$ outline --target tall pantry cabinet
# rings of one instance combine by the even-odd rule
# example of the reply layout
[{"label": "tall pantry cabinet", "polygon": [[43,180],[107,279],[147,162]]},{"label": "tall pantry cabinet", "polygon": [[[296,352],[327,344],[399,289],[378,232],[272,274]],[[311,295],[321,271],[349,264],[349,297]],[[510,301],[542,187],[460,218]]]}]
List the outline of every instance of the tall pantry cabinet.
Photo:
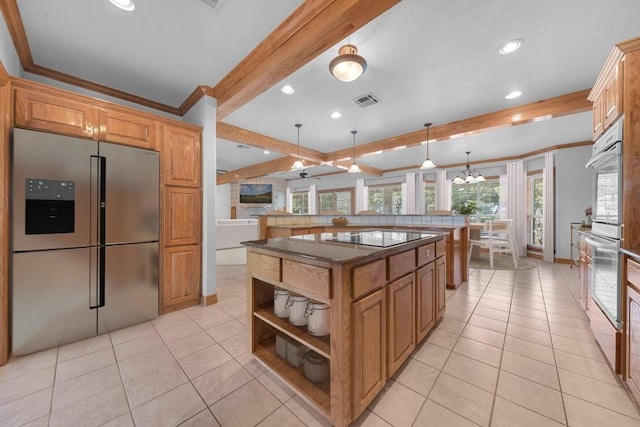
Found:
[{"label": "tall pantry cabinet", "polygon": [[[201,248],[202,232],[201,147],[202,129],[197,126],[165,118],[97,99],[17,78],[9,78],[8,82],[0,87],[2,114],[0,125],[1,136],[0,141],[0,163],[2,204],[0,208],[0,219],[2,248],[7,249],[9,244],[9,221],[8,208],[10,127],[18,127],[94,140],[104,141],[158,151],[161,159],[160,184],[160,196],[159,313],[165,313],[201,302]],[[6,361],[8,354],[8,328],[9,288],[7,268],[9,261],[9,250],[3,250],[0,254],[0,301],[3,307],[0,311],[1,338],[0,365]]]}]

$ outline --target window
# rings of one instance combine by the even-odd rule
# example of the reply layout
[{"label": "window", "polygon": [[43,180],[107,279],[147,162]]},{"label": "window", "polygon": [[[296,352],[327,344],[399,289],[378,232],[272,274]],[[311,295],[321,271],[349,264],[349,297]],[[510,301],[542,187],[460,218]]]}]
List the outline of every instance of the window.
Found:
[{"label": "window", "polygon": [[543,241],[543,213],[544,197],[543,176],[541,172],[537,172],[537,173],[530,175],[527,182],[527,201],[528,231],[527,229],[528,239],[527,244],[536,247],[542,247]]},{"label": "window", "polygon": [[319,213],[328,212],[339,212],[348,215],[352,213],[353,199],[353,189],[338,189],[336,190],[318,191],[319,203]]},{"label": "window", "polygon": [[452,185],[452,209],[457,210],[460,206],[466,202],[474,202],[476,205],[476,215],[481,221],[500,218],[501,195],[499,178],[489,179],[483,182],[475,184]]},{"label": "window", "polygon": [[309,208],[309,197],[308,192],[300,192],[291,194],[292,198],[292,214],[308,214]]},{"label": "window", "polygon": [[424,203],[424,209],[427,214],[430,211],[436,210],[436,182],[425,182]]},{"label": "window", "polygon": [[370,186],[368,190],[368,210],[374,210],[381,214],[402,214],[402,184],[391,184],[390,185]]}]

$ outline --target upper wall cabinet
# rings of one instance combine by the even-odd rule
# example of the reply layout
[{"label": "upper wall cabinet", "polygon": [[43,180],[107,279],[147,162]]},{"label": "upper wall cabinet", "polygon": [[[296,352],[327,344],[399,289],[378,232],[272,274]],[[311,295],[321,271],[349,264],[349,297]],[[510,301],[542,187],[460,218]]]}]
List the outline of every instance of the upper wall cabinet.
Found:
[{"label": "upper wall cabinet", "polygon": [[611,56],[605,68],[599,77],[588,98],[593,101],[593,140],[597,139],[623,112],[622,104],[623,100],[622,85],[624,68],[620,58]]},{"label": "upper wall cabinet", "polygon": [[184,186],[193,187],[200,187],[201,179],[201,132],[188,127],[169,125],[164,125],[164,158],[163,165],[164,169],[163,174],[166,185]]},{"label": "upper wall cabinet", "polygon": [[99,113],[100,133],[99,138],[106,141],[128,145],[148,149],[155,149],[158,124],[156,121],[145,117],[133,115],[127,112],[123,112],[105,109],[100,109]]},{"label": "upper wall cabinet", "polygon": [[16,126],[46,131],[55,133],[88,138],[93,138],[95,132],[94,127],[97,122],[97,110],[95,106],[44,93],[17,88],[14,92],[14,101],[15,105],[14,122]]}]

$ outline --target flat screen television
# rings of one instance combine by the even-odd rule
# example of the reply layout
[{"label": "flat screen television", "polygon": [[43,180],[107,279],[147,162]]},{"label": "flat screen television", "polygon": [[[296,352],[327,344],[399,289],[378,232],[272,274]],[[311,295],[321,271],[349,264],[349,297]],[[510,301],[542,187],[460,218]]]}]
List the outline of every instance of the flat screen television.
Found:
[{"label": "flat screen television", "polygon": [[272,184],[239,184],[239,203],[258,204],[272,204]]}]

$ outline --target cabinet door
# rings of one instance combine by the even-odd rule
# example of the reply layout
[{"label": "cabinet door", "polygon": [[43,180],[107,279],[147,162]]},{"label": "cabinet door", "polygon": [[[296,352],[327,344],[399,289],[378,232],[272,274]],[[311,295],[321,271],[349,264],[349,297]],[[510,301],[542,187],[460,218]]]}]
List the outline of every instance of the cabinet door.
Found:
[{"label": "cabinet door", "polygon": [[415,339],[414,284],[414,274],[412,273],[387,285],[387,332],[388,336],[387,363],[387,374],[390,378],[408,357],[415,348]]},{"label": "cabinet door", "polygon": [[352,304],[353,324],[353,339],[352,343],[353,361],[352,369],[353,397],[353,413],[355,418],[370,404],[383,387],[386,381],[386,331],[385,308],[385,293],[383,288]]},{"label": "cabinet door", "polygon": [[118,143],[146,149],[156,149],[157,122],[146,117],[136,116],[135,114],[105,109],[101,109],[99,113],[100,119],[100,139],[105,141]]},{"label": "cabinet door", "polygon": [[637,396],[640,394],[640,294],[630,287],[628,287],[628,319],[627,323],[628,331],[628,382],[633,393]]},{"label": "cabinet door", "polygon": [[201,226],[202,209],[201,204],[201,193],[200,189],[176,187],[171,187],[167,186],[164,190],[164,216],[163,220],[164,226],[164,244],[168,246],[177,245],[195,244],[201,242],[202,229]]},{"label": "cabinet door", "polygon": [[437,259],[435,263],[436,267],[436,321],[440,319],[445,312],[446,304],[446,295],[445,291],[446,287],[446,265],[445,256]]},{"label": "cabinet door", "polygon": [[594,140],[603,133],[604,127],[604,123],[603,98],[601,93],[594,99],[593,106],[593,138]]},{"label": "cabinet door", "polygon": [[436,276],[435,263],[433,262],[421,268],[416,271],[416,343],[420,343],[435,325],[435,304],[436,288],[435,290]]},{"label": "cabinet door", "polygon": [[604,125],[603,129],[606,129],[622,112],[621,97],[621,76],[618,75],[618,69],[617,65],[611,72],[604,83],[603,94],[603,115]]},{"label": "cabinet door", "polygon": [[15,107],[14,122],[16,126],[40,130],[60,134],[89,138],[97,137],[97,110],[94,106],[57,96],[16,88],[14,93]]},{"label": "cabinet door", "polygon": [[190,245],[186,246],[168,247],[163,249],[164,254],[163,259],[163,277],[161,278],[163,293],[163,312],[171,311],[192,305],[196,302],[200,300],[201,292],[201,249],[200,245]]},{"label": "cabinet door", "polygon": [[170,185],[194,187],[199,187],[201,182],[201,133],[188,128],[165,124],[163,137],[164,141],[164,149],[163,174],[165,184]]}]

